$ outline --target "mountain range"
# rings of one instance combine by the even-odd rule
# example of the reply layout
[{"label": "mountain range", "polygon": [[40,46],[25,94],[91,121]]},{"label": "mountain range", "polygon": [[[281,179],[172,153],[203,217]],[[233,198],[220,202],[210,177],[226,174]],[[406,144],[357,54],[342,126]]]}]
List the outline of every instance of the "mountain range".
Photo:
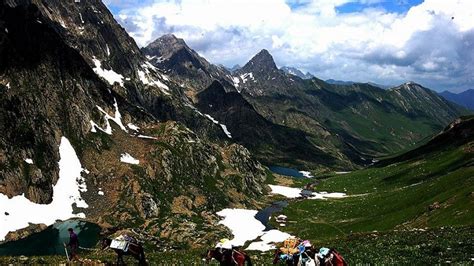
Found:
[{"label": "mountain range", "polygon": [[[445,100],[432,91],[418,84],[411,82],[387,90],[368,84],[357,83],[343,84],[331,84],[315,78],[303,79],[287,72],[289,68],[278,69],[269,51],[263,50],[258,53],[246,64],[233,72],[223,69],[215,71],[217,67],[207,68],[212,65],[186,45],[183,40],[178,40],[191,57],[182,58],[175,56],[170,60],[153,63],[156,67],[162,69],[177,79],[196,79],[188,72],[180,74],[175,65],[186,66],[201,62],[197,68],[206,76],[199,85],[194,84],[185,88],[187,95],[194,95],[201,92],[215,80],[219,81],[226,92],[232,93],[233,97],[241,97],[251,105],[260,119],[300,132],[311,143],[297,141],[292,152],[282,149],[286,145],[269,136],[278,131],[272,130],[256,144],[258,133],[262,131],[260,127],[250,127],[245,135],[239,133],[238,142],[250,148],[264,162],[302,166],[312,169],[329,167],[352,168],[369,164],[373,158],[408,149],[441,129],[452,120],[468,111]],[[174,54],[166,45],[161,45],[159,54],[151,52],[156,43],[167,43],[163,40],[177,37],[165,35],[142,50],[150,58],[163,54]],[[249,119],[240,120],[234,117],[225,116],[226,124],[231,132],[240,129]],[[265,147],[271,147],[273,155],[278,148],[287,157],[268,157]],[[198,103],[200,99],[194,98],[194,103],[216,116],[224,114],[223,110],[211,110]],[[221,106],[211,101],[218,101],[219,97],[207,97],[206,106]],[[301,154],[301,150],[311,150],[302,157],[295,161],[295,154]],[[287,131],[284,135],[289,139],[293,139]],[[238,105],[227,109],[239,109]],[[321,153],[327,153],[326,157],[321,157]]]},{"label": "mountain range", "polygon": [[[261,50],[243,66],[229,70],[222,66],[213,65],[186,44],[184,40],[167,33],[141,50],[100,0],[78,1],[48,0],[8,0],[0,3],[0,161],[0,200],[7,203],[0,206],[0,220],[12,227],[17,213],[28,217],[27,208],[13,205],[22,202],[35,209],[54,204],[59,182],[70,169],[63,169],[65,143],[70,143],[69,155],[77,159],[79,172],[72,182],[81,191],[68,216],[53,217],[52,221],[74,217],[84,217],[111,232],[121,229],[138,228],[156,249],[163,250],[178,246],[182,248],[207,246],[228,231],[219,224],[218,211],[224,208],[261,208],[274,176],[265,166],[288,166],[326,175],[335,171],[360,169],[375,164],[380,158],[401,154],[400,161],[423,152],[431,154],[433,143],[447,144],[446,137],[431,138],[444,129],[442,136],[464,136],[472,122],[470,118],[451,125],[451,132],[446,126],[470,111],[447,100],[431,90],[411,81],[387,90],[367,83],[332,84],[289,67],[279,69],[269,51]],[[43,227],[36,222],[28,220],[32,224],[25,228],[0,229],[0,240],[16,240]],[[470,144],[462,142],[462,149],[471,154]],[[423,148],[404,153],[427,142]]]},{"label": "mountain range", "polygon": [[446,91],[439,93],[444,98],[461,106],[463,106],[471,110],[474,110],[474,89],[471,89],[457,94],[452,92]]}]

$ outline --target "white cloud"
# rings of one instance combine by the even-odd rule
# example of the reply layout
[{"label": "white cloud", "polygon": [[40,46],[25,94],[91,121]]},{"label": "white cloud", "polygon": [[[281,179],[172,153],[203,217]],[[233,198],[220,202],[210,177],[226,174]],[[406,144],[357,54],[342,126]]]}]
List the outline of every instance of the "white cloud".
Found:
[{"label": "white cloud", "polygon": [[[172,33],[186,40],[190,46],[202,54],[212,62],[232,65],[236,63],[243,64],[262,48],[270,49],[278,65],[291,65],[313,73],[322,78],[331,78],[360,81],[371,81],[394,84],[408,79],[418,81],[430,86],[441,89],[448,86],[453,89],[472,86],[472,78],[462,76],[463,68],[472,69],[472,60],[467,67],[460,54],[472,58],[472,52],[461,50],[473,47],[472,33],[474,29],[474,0],[427,0],[419,5],[411,7],[406,13],[389,12],[377,6],[369,5],[382,1],[378,0],[359,0],[360,4],[367,4],[367,8],[359,12],[349,13],[339,13],[337,7],[356,0],[320,0],[316,1],[302,0],[189,0],[169,1],[158,1],[139,7],[122,9],[116,17],[135,39],[139,45],[143,46],[166,33]],[[459,75],[457,81],[450,80],[453,74]],[[430,82],[436,78],[437,82]]]}]

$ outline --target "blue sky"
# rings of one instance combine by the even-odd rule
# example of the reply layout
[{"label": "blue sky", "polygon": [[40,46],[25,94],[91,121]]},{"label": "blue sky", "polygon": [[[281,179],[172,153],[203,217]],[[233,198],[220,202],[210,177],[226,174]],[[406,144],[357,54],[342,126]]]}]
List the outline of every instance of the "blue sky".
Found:
[{"label": "blue sky", "polygon": [[352,2],[344,4],[336,8],[337,11],[341,13],[345,13],[360,12],[364,9],[369,7],[374,8],[380,8],[385,10],[389,12],[401,13],[405,13],[413,6],[419,5],[424,1],[420,0],[386,0],[388,1],[375,2],[371,4],[358,2]]},{"label": "blue sky", "polygon": [[144,0],[104,0],[116,18],[140,46],[145,46],[163,34],[172,33],[186,41],[188,45],[213,63],[229,66],[245,64],[253,55],[264,48],[270,51],[278,66],[292,66],[312,73],[319,78],[371,82],[394,85],[413,80],[437,91],[447,90],[458,92],[474,87],[474,1],[470,0],[316,0]]}]

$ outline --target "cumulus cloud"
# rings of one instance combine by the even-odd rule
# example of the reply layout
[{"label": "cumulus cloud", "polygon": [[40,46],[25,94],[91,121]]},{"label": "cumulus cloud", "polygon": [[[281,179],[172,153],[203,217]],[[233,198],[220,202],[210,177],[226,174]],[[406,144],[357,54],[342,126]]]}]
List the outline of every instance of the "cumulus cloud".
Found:
[{"label": "cumulus cloud", "polygon": [[[190,0],[152,0],[133,4],[133,0],[127,0],[115,15],[117,19],[142,47],[164,34],[172,33],[184,39],[192,47],[213,63],[228,65],[243,64],[262,48],[269,49],[279,66],[290,65],[310,72],[323,79],[330,78],[365,82],[370,81],[394,85],[411,79],[434,89],[442,90],[447,89],[458,91],[474,87],[473,75],[474,43],[474,0],[427,0],[401,13],[387,10],[380,4],[383,0]],[[340,12],[338,8],[356,2],[365,8],[356,12]],[[107,5],[114,5],[114,0],[106,0]]]}]

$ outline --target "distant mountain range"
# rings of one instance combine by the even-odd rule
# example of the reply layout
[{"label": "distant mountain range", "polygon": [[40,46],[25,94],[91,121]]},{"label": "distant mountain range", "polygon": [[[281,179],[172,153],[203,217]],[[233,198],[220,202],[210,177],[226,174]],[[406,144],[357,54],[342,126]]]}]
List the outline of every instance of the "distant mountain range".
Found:
[{"label": "distant mountain range", "polygon": [[[150,58],[161,58],[166,55],[167,60],[152,59],[150,62],[176,79],[190,81],[183,83],[187,95],[193,95],[194,103],[201,112],[207,112],[225,122],[231,132],[235,131],[235,140],[250,148],[263,162],[298,165],[315,168],[334,167],[349,168],[370,163],[371,158],[405,150],[440,130],[448,123],[467,111],[445,100],[432,91],[415,83],[409,82],[388,90],[380,88],[385,86],[348,82],[335,85],[310,76],[294,68],[286,67],[279,69],[268,50],[262,50],[243,66],[232,71],[212,65],[179,40],[187,56],[179,56],[174,46],[161,45],[160,52],[156,53],[153,48],[158,43],[166,43],[158,40],[171,36],[164,36],[142,50]],[[294,139],[299,134],[311,142],[300,141],[292,142],[293,148],[289,149],[284,140]],[[283,129],[286,127],[301,132],[292,137],[292,132]],[[199,81],[195,80],[199,75],[190,76],[193,71],[203,76]],[[272,128],[266,136],[260,135],[264,127],[267,131]],[[247,116],[235,111],[245,108]],[[218,87],[223,87],[226,93],[219,92]],[[222,86],[217,85],[212,81],[218,81]],[[188,71],[180,71],[185,66]],[[223,105],[222,99],[227,99]]]},{"label": "distant mountain range", "polygon": [[[337,85],[351,85],[356,83],[360,83],[362,82],[347,81],[343,81],[331,79],[326,80],[324,81],[330,84]],[[366,82],[367,84],[384,89],[388,89],[394,87],[396,86],[387,85],[384,85],[371,82]]]},{"label": "distant mountain range", "polygon": [[439,93],[441,96],[448,100],[457,104],[465,107],[471,110],[474,110],[474,89],[471,89],[457,94],[452,92],[446,91]]},{"label": "distant mountain range", "polygon": [[297,76],[303,79],[310,79],[316,77],[307,71],[305,75],[303,72],[296,68],[292,67],[285,66],[281,68],[280,69],[289,74]]}]

